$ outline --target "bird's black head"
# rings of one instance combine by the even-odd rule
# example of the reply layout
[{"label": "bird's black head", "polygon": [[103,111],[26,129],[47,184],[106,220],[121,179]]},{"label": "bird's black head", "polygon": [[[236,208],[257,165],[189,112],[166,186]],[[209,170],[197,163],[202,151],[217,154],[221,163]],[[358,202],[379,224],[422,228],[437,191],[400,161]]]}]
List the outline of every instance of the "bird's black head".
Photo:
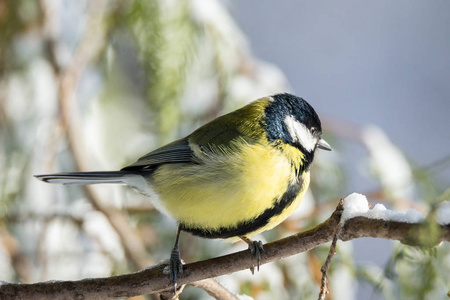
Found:
[{"label": "bird's black head", "polygon": [[268,140],[275,143],[282,142],[298,148],[305,156],[305,161],[310,164],[313,160],[315,148],[319,148],[331,151],[331,147],[321,138],[322,130],[320,119],[311,105],[301,98],[287,93],[272,95],[272,100],[265,110],[265,116],[263,120],[263,125],[265,128]]}]

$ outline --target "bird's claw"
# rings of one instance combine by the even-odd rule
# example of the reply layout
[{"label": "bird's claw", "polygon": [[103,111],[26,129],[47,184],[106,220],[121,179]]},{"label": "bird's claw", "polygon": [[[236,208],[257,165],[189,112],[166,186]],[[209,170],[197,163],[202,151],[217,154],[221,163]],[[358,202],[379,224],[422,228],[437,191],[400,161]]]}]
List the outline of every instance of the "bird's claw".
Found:
[{"label": "bird's claw", "polygon": [[[265,253],[263,246],[263,243],[260,241],[252,241],[247,245],[249,245],[249,249],[252,255],[252,257],[256,259],[256,266],[258,272],[259,270],[262,253]],[[253,265],[250,269],[253,275],[254,273],[254,269],[255,265]]]},{"label": "bird's claw", "polygon": [[181,259],[180,254],[178,247],[174,247],[171,253],[170,262],[170,272],[171,280],[174,286],[174,291],[176,294],[177,288],[178,274],[182,274],[183,272],[183,263]]}]

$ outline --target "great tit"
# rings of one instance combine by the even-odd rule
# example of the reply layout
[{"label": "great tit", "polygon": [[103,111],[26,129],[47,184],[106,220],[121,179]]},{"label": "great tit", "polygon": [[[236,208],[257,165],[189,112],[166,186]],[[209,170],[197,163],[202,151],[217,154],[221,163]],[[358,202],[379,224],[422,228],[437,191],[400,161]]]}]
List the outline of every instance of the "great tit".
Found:
[{"label": "great tit", "polygon": [[177,235],[170,261],[171,280],[176,288],[178,274],[182,272],[182,264],[178,248],[179,235],[182,230],[201,237],[237,240],[242,239],[247,243],[259,266],[260,255],[263,250],[262,242],[249,239],[254,235],[273,228],[287,218],[299,205],[309,185],[310,177],[310,168],[316,149],[333,150],[322,137],[321,123],[313,107],[302,98],[287,93],[283,93],[259,99],[235,111],[219,117],[199,128],[189,135],[157,149],[141,157],[134,163],[118,171],[60,173],[35,176],[40,180],[51,183],[87,185],[85,184],[111,183],[126,184],[148,196],[156,208],[164,214],[173,217],[178,223]]}]

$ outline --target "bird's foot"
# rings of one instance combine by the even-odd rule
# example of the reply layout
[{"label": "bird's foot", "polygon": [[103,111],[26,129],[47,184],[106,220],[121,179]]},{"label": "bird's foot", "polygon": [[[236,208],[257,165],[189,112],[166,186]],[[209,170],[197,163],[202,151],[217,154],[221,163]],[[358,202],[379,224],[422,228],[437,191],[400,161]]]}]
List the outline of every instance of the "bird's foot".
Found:
[{"label": "bird's foot", "polygon": [[181,259],[179,250],[177,246],[175,246],[172,251],[171,253],[170,262],[170,273],[171,281],[174,287],[174,289],[175,295],[177,290],[178,274],[183,274],[183,263]]},{"label": "bird's foot", "polygon": [[[263,243],[260,241],[251,241],[247,244],[249,245],[249,249],[253,257],[256,261],[256,266],[258,272],[259,270],[262,253],[265,253],[263,246]],[[255,266],[254,264],[250,269],[253,275]]]}]

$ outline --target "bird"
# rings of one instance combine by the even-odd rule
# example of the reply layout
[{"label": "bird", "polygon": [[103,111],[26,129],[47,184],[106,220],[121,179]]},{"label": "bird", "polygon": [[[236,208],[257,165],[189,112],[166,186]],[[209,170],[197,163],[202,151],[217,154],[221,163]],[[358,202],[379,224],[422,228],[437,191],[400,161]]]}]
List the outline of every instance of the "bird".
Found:
[{"label": "bird", "polygon": [[[170,278],[176,292],[178,279],[183,271],[183,266],[178,245],[181,231],[184,231],[203,238],[222,239],[233,241],[243,240],[248,246],[259,270],[260,260],[264,250],[262,242],[250,239],[255,235],[273,228],[283,222],[300,204],[310,183],[310,168],[317,149],[332,151],[331,146],[323,139],[321,121],[312,106],[303,98],[287,93],[280,93],[258,99],[230,113],[220,116],[197,129],[187,136],[156,149],[141,157],[135,162],[117,171],[69,172],[39,175],[34,175],[37,179],[50,183],[86,185],[91,184],[109,183],[124,184],[130,186],[148,197],[158,211],[175,219],[178,225],[175,241],[169,260]],[[250,268],[253,274],[255,265]]]}]

